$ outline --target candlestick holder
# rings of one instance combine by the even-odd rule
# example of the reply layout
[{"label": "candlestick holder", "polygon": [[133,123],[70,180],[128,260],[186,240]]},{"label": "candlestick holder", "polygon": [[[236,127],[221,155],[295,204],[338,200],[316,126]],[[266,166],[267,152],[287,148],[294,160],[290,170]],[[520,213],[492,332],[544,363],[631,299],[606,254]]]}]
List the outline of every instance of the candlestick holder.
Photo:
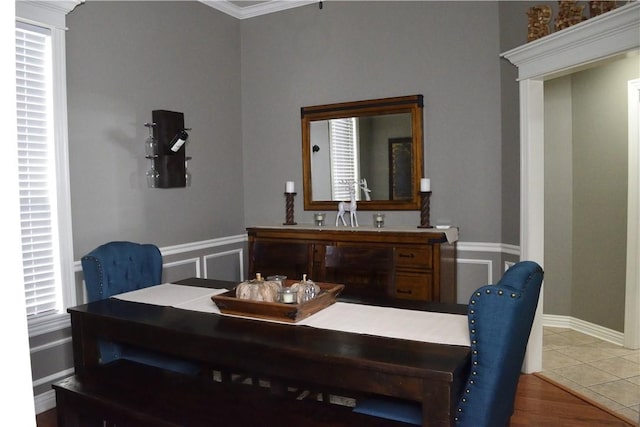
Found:
[{"label": "candlestick holder", "polygon": [[420,191],[421,199],[421,209],[420,224],[417,228],[432,228],[430,221],[430,201],[431,191]]},{"label": "candlestick holder", "polygon": [[296,225],[296,222],[294,220],[294,198],[297,193],[293,192],[294,193],[289,193],[285,192],[286,204],[286,222],[282,224],[285,225]]}]

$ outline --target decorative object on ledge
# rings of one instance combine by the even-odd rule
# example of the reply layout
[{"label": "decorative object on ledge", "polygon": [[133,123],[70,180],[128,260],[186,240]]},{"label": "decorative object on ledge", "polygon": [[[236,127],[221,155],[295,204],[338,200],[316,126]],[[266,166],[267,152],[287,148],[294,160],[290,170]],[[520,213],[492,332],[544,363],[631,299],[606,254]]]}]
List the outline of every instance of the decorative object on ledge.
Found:
[{"label": "decorative object on ledge", "polygon": [[555,20],[555,27],[556,31],[566,28],[579,23],[587,19],[587,18],[583,16],[584,5],[578,5],[576,0],[562,0],[558,1],[559,7],[558,14]]},{"label": "decorative object on ledge", "polygon": [[145,157],[150,159],[151,165],[146,175],[148,188],[166,188],[185,187],[191,185],[191,175],[187,168],[187,163],[191,158],[185,155],[185,144],[189,136],[186,131],[190,129],[184,127],[184,113],[163,110],[152,110],[152,122],[143,124],[149,128],[149,136],[145,142]]},{"label": "decorative object on ledge", "polygon": [[343,201],[338,203],[338,213],[336,217],[336,226],[340,225],[339,224],[339,219],[345,227],[347,225],[344,217],[344,213],[348,211],[350,214],[350,227],[358,227],[357,214],[356,215],[357,207],[357,203],[355,193],[355,182],[348,182],[344,185],[348,185],[350,197],[350,201],[348,203]]},{"label": "decorative object on ledge", "polygon": [[590,17],[592,18],[599,15],[610,11],[616,8],[616,1],[592,1],[594,0],[588,2],[589,6]]},{"label": "decorative object on ledge", "polygon": [[314,214],[314,224],[319,227],[324,226],[325,217],[325,213],[321,213],[319,212]]},{"label": "decorative object on ledge", "polygon": [[421,219],[420,224],[417,228],[432,228],[430,221],[430,201],[431,191],[421,192]]},{"label": "decorative object on ledge", "polygon": [[384,226],[384,221],[385,215],[382,213],[377,213],[373,214],[373,222],[375,227],[378,228],[383,228]]},{"label": "decorative object on ledge", "polygon": [[286,203],[285,207],[286,211],[286,219],[283,225],[296,225],[296,222],[294,220],[294,198],[296,194],[294,188],[294,181],[287,181],[285,185],[285,192],[284,194],[286,199]]},{"label": "decorative object on ledge", "polygon": [[367,179],[363,178],[360,181],[359,187],[363,192],[366,201],[371,201],[371,197],[370,194],[372,190],[368,187]]},{"label": "decorative object on ledge", "polygon": [[550,7],[546,5],[537,5],[539,6],[534,6],[528,9],[527,15],[529,19],[528,22],[528,30],[527,41],[533,41],[549,34],[550,34],[550,29],[549,24],[552,12]]},{"label": "decorative object on ledge", "polygon": [[421,217],[420,224],[417,228],[432,228],[430,221],[430,200],[431,192],[430,179],[426,178],[421,178],[420,183],[421,207]]},{"label": "decorative object on ledge", "polygon": [[[616,9],[617,5],[617,1],[588,1],[589,11],[589,17],[584,16],[583,13],[586,6],[577,4],[577,0],[561,0],[557,2],[558,4],[558,13],[555,19],[554,27],[556,31],[561,30],[602,14]],[[543,5],[538,5],[529,8],[527,12],[528,20],[528,26],[527,41],[530,42],[550,34],[550,24],[552,12],[551,6]]]}]

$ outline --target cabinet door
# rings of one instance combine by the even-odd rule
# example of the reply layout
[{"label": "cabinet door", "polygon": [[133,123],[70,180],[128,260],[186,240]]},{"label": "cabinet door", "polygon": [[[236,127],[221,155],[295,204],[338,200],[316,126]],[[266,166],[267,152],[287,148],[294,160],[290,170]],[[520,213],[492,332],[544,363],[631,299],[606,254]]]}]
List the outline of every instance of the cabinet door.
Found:
[{"label": "cabinet door", "polygon": [[257,239],[250,244],[249,278],[253,278],[256,273],[260,273],[265,278],[271,275],[283,275],[292,280],[301,280],[304,274],[309,274],[312,270],[312,262],[313,244],[305,242],[272,241]]},{"label": "cabinet door", "polygon": [[431,273],[425,272],[421,273],[401,271],[396,271],[396,297],[402,299],[406,299],[428,301],[438,300],[434,297],[434,292],[433,277]]},{"label": "cabinet door", "polygon": [[354,246],[339,245],[337,246],[326,246],[323,264],[321,271],[323,282],[338,283],[346,285],[341,295],[347,296],[368,297],[395,297],[395,286],[394,249],[389,247]]}]

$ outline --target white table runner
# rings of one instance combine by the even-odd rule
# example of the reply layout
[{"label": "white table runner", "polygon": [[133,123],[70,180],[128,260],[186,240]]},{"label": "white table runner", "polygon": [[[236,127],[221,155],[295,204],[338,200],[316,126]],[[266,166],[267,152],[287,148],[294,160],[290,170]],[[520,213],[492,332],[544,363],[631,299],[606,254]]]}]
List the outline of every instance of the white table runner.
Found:
[{"label": "white table runner", "polygon": [[[426,342],[466,346],[470,346],[467,316],[463,315],[412,310],[337,302],[332,305],[294,324],[285,322],[274,322],[292,325],[303,325],[318,328]],[[222,314],[210,297],[226,292],[226,289],[215,289],[171,284],[167,283],[122,294],[113,297],[121,300],[173,307],[202,312]]]}]

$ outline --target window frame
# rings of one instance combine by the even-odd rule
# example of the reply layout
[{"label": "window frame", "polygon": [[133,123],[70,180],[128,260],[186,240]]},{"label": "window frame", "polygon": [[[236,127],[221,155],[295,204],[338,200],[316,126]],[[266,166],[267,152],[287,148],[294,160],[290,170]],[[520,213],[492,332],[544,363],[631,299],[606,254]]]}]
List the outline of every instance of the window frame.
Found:
[{"label": "window frame", "polygon": [[16,1],[16,21],[48,29],[51,34],[52,58],[53,136],[56,173],[56,191],[58,247],[60,258],[60,268],[61,284],[60,288],[61,309],[54,313],[47,313],[28,318],[29,337],[56,331],[70,326],[70,318],[66,312],[66,308],[77,304],[73,251],[68,141],[66,66],[65,28],[66,14],[78,5],[81,1],[42,2]]}]

